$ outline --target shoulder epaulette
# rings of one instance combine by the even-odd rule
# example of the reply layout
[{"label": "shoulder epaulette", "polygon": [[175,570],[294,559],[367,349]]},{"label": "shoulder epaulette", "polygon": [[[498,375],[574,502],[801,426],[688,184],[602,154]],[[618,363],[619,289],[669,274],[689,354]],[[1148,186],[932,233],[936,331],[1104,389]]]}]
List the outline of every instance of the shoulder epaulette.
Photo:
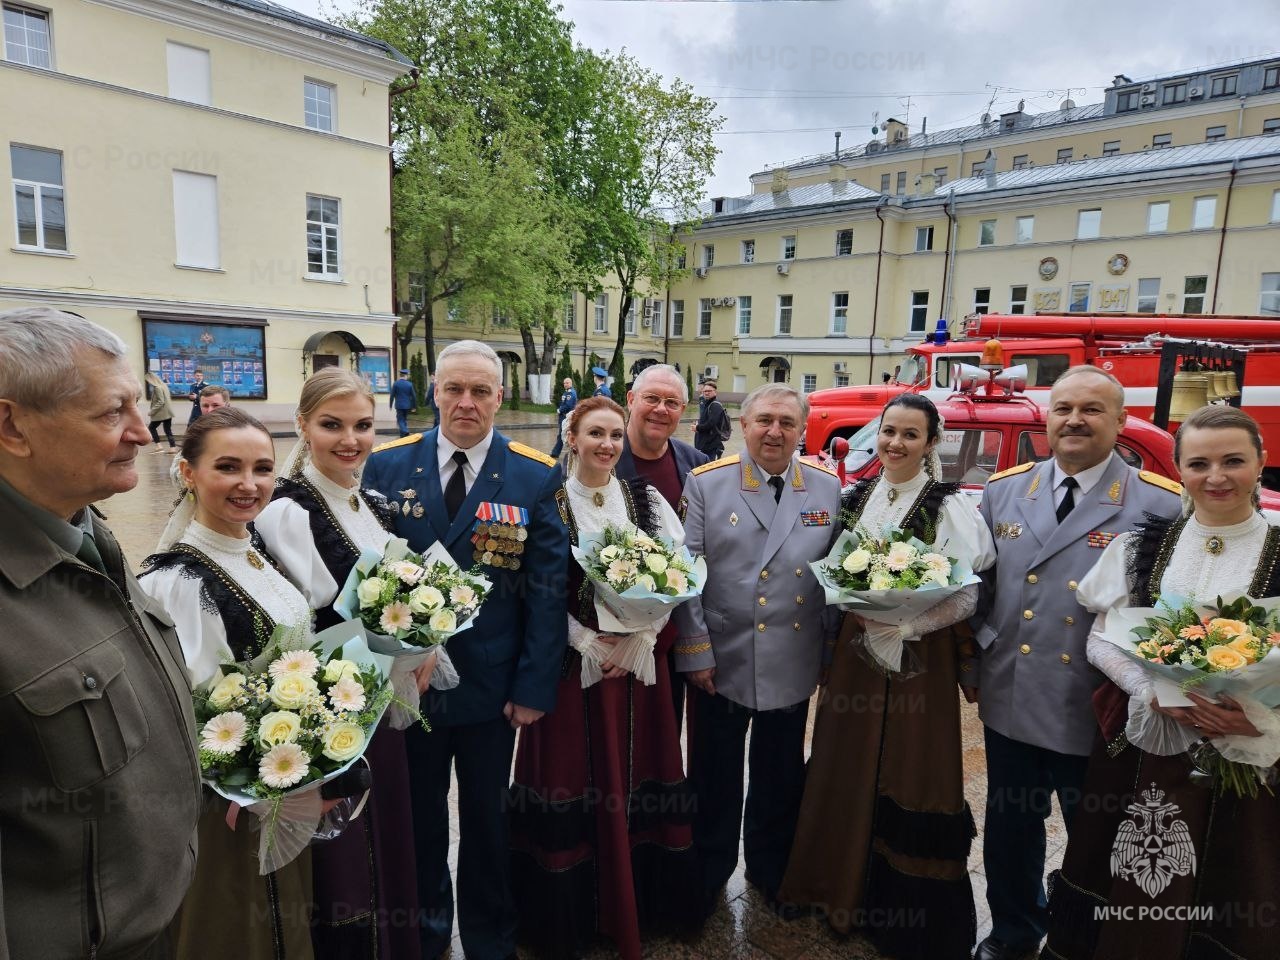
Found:
[{"label": "shoulder epaulette", "polygon": [[804,466],[821,471],[834,477],[839,477],[837,471],[813,460],[801,458],[799,462]]},{"label": "shoulder epaulette", "polygon": [[410,445],[418,442],[422,437],[422,433],[415,433],[404,437],[375,446],[372,452],[375,453],[405,445]]},{"label": "shoulder epaulette", "polygon": [[1181,495],[1182,491],[1182,486],[1178,482],[1159,474],[1149,471],[1143,470],[1138,473],[1140,479],[1150,484],[1161,488],[1176,495]]},{"label": "shoulder epaulette", "polygon": [[694,468],[691,472],[692,475],[697,476],[720,467],[735,465],[740,462],[740,455],[732,455],[702,465]]},{"label": "shoulder epaulette", "polygon": [[515,441],[509,441],[509,449],[513,452],[533,460],[535,460],[549,467],[554,467],[558,461],[548,455],[534,448]]},{"label": "shoulder epaulette", "polygon": [[1027,471],[1037,465],[1036,462],[1027,462],[996,473],[992,475],[988,478],[988,482],[990,482],[1007,477],[1017,475]]}]

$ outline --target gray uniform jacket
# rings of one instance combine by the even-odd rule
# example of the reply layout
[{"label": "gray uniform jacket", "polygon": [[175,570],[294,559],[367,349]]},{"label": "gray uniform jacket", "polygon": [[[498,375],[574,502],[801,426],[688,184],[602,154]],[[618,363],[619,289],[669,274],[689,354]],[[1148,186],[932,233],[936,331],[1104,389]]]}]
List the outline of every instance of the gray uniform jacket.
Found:
[{"label": "gray uniform jacket", "polygon": [[826,556],[839,532],[840,484],[835,474],[808,461],[793,459],[779,503],[775,504],[767,474],[745,455],[728,457],[694,469],[686,482],[682,500],[687,548],[707,558],[708,576],[702,596],[675,608],[679,637],[675,648],[677,669],[683,673],[715,667],[716,692],[739,704],[759,711],[783,708],[805,700],[814,692],[822,664],[825,641],[838,629],[839,611],[824,605],[824,593],[808,564]]},{"label": "gray uniform jacket", "polygon": [[1097,726],[1090,699],[1105,677],[1087,662],[1086,641],[1094,616],[1077,603],[1075,588],[1116,534],[1134,529],[1148,512],[1169,518],[1179,514],[1178,485],[1165,477],[1135,470],[1114,453],[1102,477],[1059,526],[1053,497],[1053,460],[1019,467],[991,476],[984,492],[980,512],[992,531],[997,550],[997,564],[984,575],[982,598],[973,622],[979,647],[980,717],[987,726],[1011,739],[1068,754],[1089,755]]}]

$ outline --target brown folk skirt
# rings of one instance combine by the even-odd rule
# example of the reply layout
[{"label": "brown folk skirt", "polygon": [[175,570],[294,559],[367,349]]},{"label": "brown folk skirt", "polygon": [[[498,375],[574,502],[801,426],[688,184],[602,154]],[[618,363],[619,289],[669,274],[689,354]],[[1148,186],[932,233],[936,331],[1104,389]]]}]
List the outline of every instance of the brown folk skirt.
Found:
[{"label": "brown folk skirt", "polygon": [[976,829],[963,793],[957,651],[964,627],[943,629],[913,642],[925,671],[907,679],[888,678],[868,665],[853,646],[854,621],[848,616],[833,655],[828,684],[820,696],[799,826],[780,896],[786,902],[814,906],[841,933],[856,928],[890,957],[967,960],[976,936],[976,920],[966,860]]}]

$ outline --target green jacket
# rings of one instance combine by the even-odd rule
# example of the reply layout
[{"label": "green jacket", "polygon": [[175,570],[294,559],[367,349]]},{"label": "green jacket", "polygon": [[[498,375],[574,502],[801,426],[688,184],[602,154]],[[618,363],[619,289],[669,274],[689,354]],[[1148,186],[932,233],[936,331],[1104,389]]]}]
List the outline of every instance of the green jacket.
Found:
[{"label": "green jacket", "polygon": [[0,535],[0,877],[0,960],[36,958],[135,958],[147,953],[176,913],[193,875],[200,783],[191,700],[183,658],[171,625],[139,588],[108,528],[94,515],[95,540],[110,577],[68,555],[28,516],[5,500]]}]

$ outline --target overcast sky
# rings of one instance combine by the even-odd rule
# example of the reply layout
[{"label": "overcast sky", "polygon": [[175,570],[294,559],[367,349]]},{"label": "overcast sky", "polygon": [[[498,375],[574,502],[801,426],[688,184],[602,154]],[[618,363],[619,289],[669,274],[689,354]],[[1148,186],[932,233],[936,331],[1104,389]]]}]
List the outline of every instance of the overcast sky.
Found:
[{"label": "overcast sky", "polygon": [[[1080,105],[1100,101],[1114,74],[1123,73],[1136,80],[1195,67],[1277,55],[1280,50],[1280,5],[1274,0],[1235,0],[1218,8],[1198,0],[1079,0],[1073,3],[1027,3],[1014,0],[596,0],[562,0],[578,41],[598,51],[626,49],[645,65],[670,78],[678,76],[718,103],[725,122],[716,144],[722,149],[708,196],[748,194],[750,173],[834,149],[834,131],[842,131],[841,149],[869,141],[874,117],[904,119],[915,134],[926,120],[930,131],[974,123],[989,108],[996,115],[1025,100],[1028,113],[1055,109],[1068,94]],[[313,16],[352,6],[347,0],[276,0]]]}]

